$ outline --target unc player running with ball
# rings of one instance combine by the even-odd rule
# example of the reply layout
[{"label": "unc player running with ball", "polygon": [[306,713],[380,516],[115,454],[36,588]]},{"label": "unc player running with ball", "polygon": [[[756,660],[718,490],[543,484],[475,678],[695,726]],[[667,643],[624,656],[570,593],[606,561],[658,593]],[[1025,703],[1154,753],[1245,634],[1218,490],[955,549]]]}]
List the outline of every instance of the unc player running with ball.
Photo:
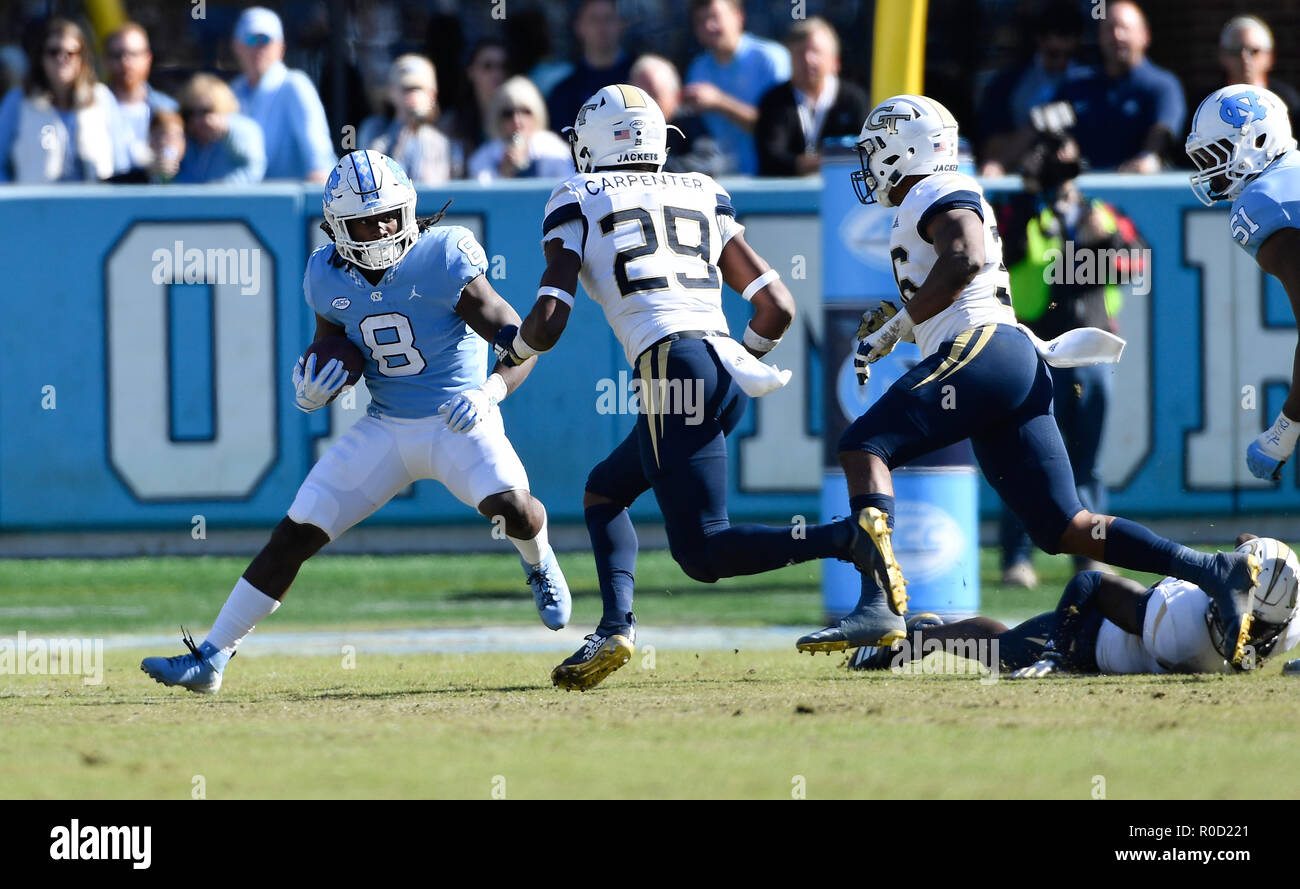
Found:
[{"label": "unc player running with ball", "polygon": [[[1256,260],[1261,270],[1276,277],[1287,292],[1295,317],[1300,320],[1300,158],[1285,104],[1273,93],[1258,86],[1237,84],[1215,90],[1198,106],[1184,149],[1198,169],[1191,177],[1192,190],[1207,207],[1221,201],[1232,201],[1228,222],[1231,236]],[[1247,447],[1246,461],[1250,471],[1256,478],[1278,480],[1300,437],[1300,342],[1295,353],[1290,390],[1275,423]]]},{"label": "unc player running with ball", "polygon": [[[506,436],[497,404],[529,374],[532,364],[486,370],[488,348],[483,343],[505,324],[518,324],[518,315],[487,283],[485,253],[468,229],[415,219],[416,193],[406,173],[392,158],[370,150],[351,152],[338,163],[324,189],[324,217],[333,242],[312,253],[304,277],[305,298],[316,314],[315,341],[344,334],[365,355],[365,376],[371,400],[367,413],[313,467],[284,518],[239,580],[204,642],[196,647],[187,635],[188,655],[145,658],[140,668],[161,683],[209,694],[220,689],[223,669],[255,625],[276,610],[304,561],[418,479],[438,479],[459,499],[487,517],[502,516],[507,535],[518,551],[542,621],[552,630],[565,626],[571,612],[569,590],[547,538],[545,509],[529,492],[527,475]],[[343,388],[347,372],[337,357],[316,368],[314,354],[299,360],[293,375],[296,405],[307,413],[324,407]]]},{"label": "unc player running with ball", "polygon": [[839,443],[839,459],[846,475],[853,518],[875,543],[875,563],[865,572],[859,605],[834,626],[800,638],[796,647],[809,652],[887,645],[905,635],[906,583],[891,546],[894,504],[891,469],[922,455],[969,437],[984,475],[1024,524],[1037,546],[1049,553],[1069,553],[1127,568],[1190,581],[1215,600],[1234,663],[1244,657],[1251,615],[1244,612],[1261,567],[1254,553],[1202,554],[1159,537],[1132,521],[1085,511],[1078,498],[1068,457],[1052,414],[1052,382],[1044,356],[1055,363],[1085,364],[1117,360],[1122,341],[1098,329],[1071,330],[1047,345],[1016,324],[993,213],[976,181],[956,171],[958,126],[945,107],[926,97],[902,94],[873,108],[862,128],[858,145],[862,169],[851,177],[861,202],[898,208],[891,236],[891,256],[903,306],[894,314],[878,311],[865,314],[855,363],[860,383],[865,383],[872,365],[905,337],[914,338],[924,358],[847,429]]},{"label": "unc player running with ball", "polygon": [[[757,573],[817,558],[866,559],[871,544],[848,521],[809,527],[801,538],[789,528],[730,524],[726,508],[727,458],[725,438],[742,416],[749,399],[783,386],[791,375],[758,360],[775,347],[793,319],[794,301],[774,270],[746,244],[726,191],[705,174],[664,174],[667,127],[661,109],[644,91],[625,84],[603,87],[583,105],[572,128],[567,129],[578,173],[557,187],[548,202],[542,228],[547,266],[536,303],[521,326],[505,326],[494,340],[503,363],[519,363],[555,346],[567,322],[580,278],[587,294],[602,307],[633,368],[642,406],[634,431],[589,474],[583,502],[605,608],[599,625],[585,646],[552,671],[557,687],[588,690],[630,659],[636,635],[632,607],[637,540],[627,509],[645,491],[652,488],[664,518],[671,554],[689,577],[702,582]],[[729,337],[720,299],[723,280],[754,305],[754,315],[743,336],[743,346]]]}]

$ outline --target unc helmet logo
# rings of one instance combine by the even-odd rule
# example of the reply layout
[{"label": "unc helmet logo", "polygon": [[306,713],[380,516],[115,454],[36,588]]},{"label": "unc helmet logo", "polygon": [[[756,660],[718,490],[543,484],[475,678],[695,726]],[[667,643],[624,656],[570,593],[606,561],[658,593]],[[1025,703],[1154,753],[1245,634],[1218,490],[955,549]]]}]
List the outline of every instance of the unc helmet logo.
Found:
[{"label": "unc helmet logo", "polygon": [[1255,120],[1262,120],[1266,118],[1268,110],[1268,106],[1257,93],[1251,91],[1228,96],[1223,98],[1220,105],[1220,117],[1227,124],[1238,129]]},{"label": "unc helmet logo", "polygon": [[871,130],[885,129],[892,135],[897,135],[899,121],[904,121],[922,116],[923,110],[911,102],[904,100],[899,100],[891,104],[879,106],[870,114],[864,128]]}]

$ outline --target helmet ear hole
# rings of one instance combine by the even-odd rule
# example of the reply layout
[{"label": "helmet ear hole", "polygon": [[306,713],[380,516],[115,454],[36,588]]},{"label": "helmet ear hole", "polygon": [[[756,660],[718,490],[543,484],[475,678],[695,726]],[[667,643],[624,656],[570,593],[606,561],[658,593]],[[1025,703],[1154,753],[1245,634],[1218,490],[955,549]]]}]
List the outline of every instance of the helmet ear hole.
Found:
[{"label": "helmet ear hole", "polygon": [[1267,139],[1267,134],[1261,133],[1255,138],[1255,148],[1259,149],[1263,147]]}]

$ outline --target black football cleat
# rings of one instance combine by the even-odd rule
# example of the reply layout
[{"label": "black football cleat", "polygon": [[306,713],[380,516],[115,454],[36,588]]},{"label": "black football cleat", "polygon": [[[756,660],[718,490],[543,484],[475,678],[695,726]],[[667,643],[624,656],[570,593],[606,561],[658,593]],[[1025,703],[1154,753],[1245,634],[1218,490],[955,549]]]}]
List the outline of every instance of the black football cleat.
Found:
[{"label": "black football cleat", "polygon": [[895,613],[888,605],[884,596],[880,596],[868,603],[860,603],[851,613],[843,617],[833,626],[800,637],[796,643],[797,650],[811,653],[840,651],[861,646],[874,646],[888,648],[906,636],[906,625],[903,617]]}]

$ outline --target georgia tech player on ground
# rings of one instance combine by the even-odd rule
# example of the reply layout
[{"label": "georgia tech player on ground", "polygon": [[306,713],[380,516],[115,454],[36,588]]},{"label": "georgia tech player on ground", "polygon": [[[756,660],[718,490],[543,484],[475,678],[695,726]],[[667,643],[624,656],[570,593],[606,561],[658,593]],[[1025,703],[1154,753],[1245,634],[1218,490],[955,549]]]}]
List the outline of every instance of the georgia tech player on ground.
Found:
[{"label": "georgia tech player on ground", "polygon": [[[589,474],[583,502],[605,605],[601,622],[584,647],[552,671],[555,684],[570,689],[589,689],[630,658],[635,637],[632,607],[637,539],[626,508],[651,487],[663,514],[672,555],[689,577],[709,584],[723,577],[752,574],[816,558],[851,558],[862,537],[846,522],[808,527],[801,538],[788,528],[730,524],[726,509],[727,457],[725,438],[742,416],[749,398],[783,386],[789,375],[757,360],[775,347],[793,319],[794,301],[775,271],[746,244],[726,191],[705,174],[659,172],[666,160],[666,122],[656,102],[637,87],[614,85],[602,88],[583,105],[569,134],[578,173],[557,187],[548,202],[542,228],[547,263],[537,301],[520,328],[504,327],[494,340],[504,363],[521,361],[554,347],[567,323],[578,281],[602,308],[632,367],[643,406],[633,432]],[[741,344],[729,338],[721,303],[723,280],[755,306]]]},{"label": "georgia tech player on ground", "polygon": [[[1198,106],[1184,149],[1198,169],[1191,177],[1192,190],[1207,207],[1221,201],[1232,201],[1228,222],[1231,235],[1258,263],[1261,270],[1276,277],[1288,293],[1295,318],[1300,319],[1300,159],[1285,105],[1275,94],[1261,87],[1239,84],[1216,89]],[[1257,478],[1277,480],[1300,437],[1300,396],[1300,342],[1295,353],[1290,390],[1275,423],[1247,447],[1248,470]]]},{"label": "georgia tech player on ground", "polygon": [[[860,648],[849,657],[850,669],[890,669],[940,647],[932,643],[961,640],[963,650],[977,652],[988,667],[1009,674],[1009,678],[1036,678],[1064,673],[1143,674],[1156,673],[1226,673],[1259,668],[1267,657],[1283,654],[1300,643],[1300,621],[1295,620],[1300,582],[1300,563],[1291,549],[1276,539],[1244,534],[1238,538],[1238,551],[1256,554],[1262,566],[1250,606],[1252,618],[1246,658],[1233,666],[1214,603],[1201,588],[1169,576],[1146,589],[1134,580],[1093,571],[1080,573],[1069,582],[1055,610],[1036,616],[1011,629],[994,620],[979,617],[944,625],[932,615],[930,621],[909,621],[909,637],[897,648]],[[997,640],[997,647],[977,644]],[[990,663],[996,653],[999,664]]]},{"label": "georgia tech player on ground", "polygon": [[[479,336],[489,338],[504,324],[518,323],[518,315],[487,283],[485,253],[468,229],[415,219],[416,193],[401,165],[377,151],[353,151],[338,163],[324,190],[324,215],[333,243],[317,249],[309,258],[304,279],[305,298],[316,314],[315,341],[344,333],[366,356],[364,375],[372,399],[366,414],[314,465],[281,523],[238,581],[202,646],[185,637],[190,654],[144,659],[141,669],[160,682],[210,694],[220,688],[223,668],[256,624],[276,610],[304,561],[417,479],[434,478],[486,517],[503,516],[506,532],[518,550],[543,623],[554,630],[565,626],[570,614],[570,594],[547,537],[545,509],[529,492],[528,478],[504,431],[497,404],[527,376],[533,366],[496,367],[486,375],[487,350]],[[346,372],[336,357],[317,370],[313,353],[304,365],[301,357],[293,374],[297,407],[308,412],[324,407],[344,384]]]},{"label": "georgia tech player on ground", "polygon": [[1242,650],[1248,636],[1249,616],[1242,613],[1260,566],[1249,553],[1203,554],[1161,538],[1135,522],[1085,511],[1078,498],[1066,450],[1052,415],[1052,382],[1044,356],[1054,363],[1085,364],[1117,360],[1122,341],[1095,328],[1079,328],[1044,344],[1016,324],[994,216],[976,180],[956,172],[958,126],[947,109],[927,97],[904,95],[885,100],[867,116],[858,143],[862,169],[852,177],[861,202],[898,208],[891,235],[891,257],[903,305],[893,316],[873,311],[865,314],[855,363],[860,383],[870,374],[870,366],[905,336],[913,336],[924,357],[843,433],[838,454],[848,483],[852,517],[875,543],[876,563],[865,575],[857,608],[834,626],[798,639],[797,648],[812,652],[888,643],[905,632],[906,583],[890,544],[894,507],[892,468],[969,436],[985,476],[1021,520],[1037,546],[1050,553],[1066,552],[1122,567],[1185,579],[1206,590],[1219,605],[1226,633]]}]

